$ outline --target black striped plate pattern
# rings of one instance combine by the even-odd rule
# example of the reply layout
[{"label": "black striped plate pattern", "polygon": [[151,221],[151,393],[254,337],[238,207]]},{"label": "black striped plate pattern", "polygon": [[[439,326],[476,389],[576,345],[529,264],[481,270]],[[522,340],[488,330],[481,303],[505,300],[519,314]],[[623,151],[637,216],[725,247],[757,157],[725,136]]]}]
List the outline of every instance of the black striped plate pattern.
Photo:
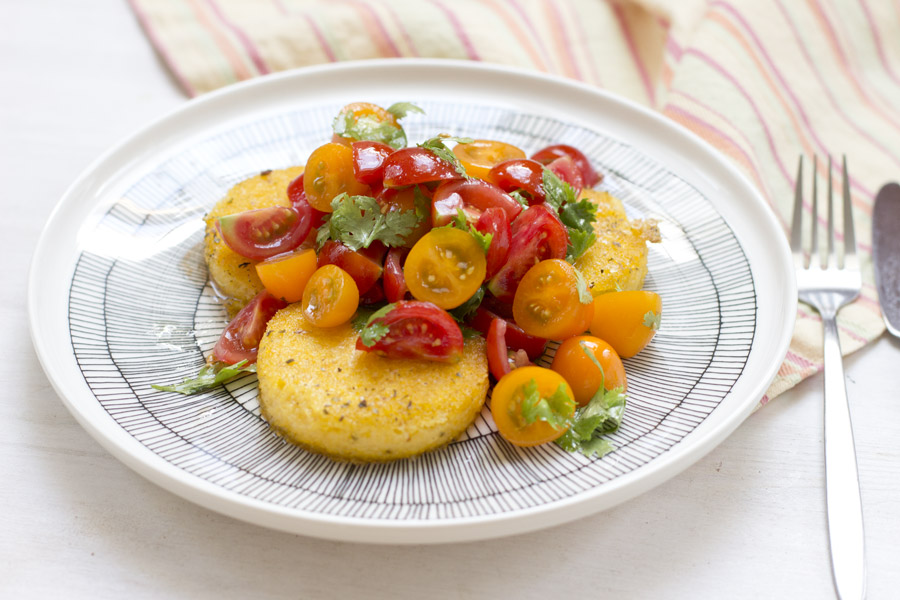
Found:
[{"label": "black striped plate pattern", "polygon": [[519,113],[508,108],[455,103],[424,102],[426,117],[408,117],[407,131],[412,143],[443,133],[509,141],[530,153],[549,143],[569,143],[582,149],[606,176],[603,186],[624,200],[632,217],[658,218],[664,241],[651,247],[646,288],[661,293],[664,303],[662,326],[648,349],[628,361],[629,400],[622,428],[609,438],[618,449],[600,460],[569,454],[554,445],[528,449],[513,448],[497,435],[487,408],[462,437],[447,447],[414,459],[375,465],[348,465],[300,450],[270,432],[258,409],[255,375],[245,376],[213,391],[189,397],[152,390],[151,383],[175,383],[196,373],[228,319],[209,284],[202,256],[202,215],[234,184],[261,171],[303,163],[310,151],[330,137],[330,122],[339,105],[268,116],[221,131],[164,160],[139,178],[84,236],[92,240],[79,257],[70,287],[69,324],[76,360],[97,401],[122,429],[162,459],[187,473],[231,492],[305,514],[376,520],[430,521],[507,514],[571,498],[648,464],[678,443],[708,417],[741,375],[754,337],[757,304],[752,273],[740,244],[710,202],[688,184],[620,140],[543,115]]}]

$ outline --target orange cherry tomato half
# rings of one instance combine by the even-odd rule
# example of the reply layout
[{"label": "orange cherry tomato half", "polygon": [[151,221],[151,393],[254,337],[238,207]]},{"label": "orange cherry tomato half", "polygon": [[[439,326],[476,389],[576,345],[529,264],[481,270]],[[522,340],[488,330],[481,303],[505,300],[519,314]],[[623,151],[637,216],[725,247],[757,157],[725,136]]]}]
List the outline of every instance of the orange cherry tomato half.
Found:
[{"label": "orange cherry tomato half", "polygon": [[543,420],[536,420],[531,423],[527,422],[523,413],[523,401],[525,397],[525,388],[533,381],[541,398],[551,398],[561,386],[571,402],[565,407],[566,412],[563,417],[570,417],[574,414],[575,406],[572,389],[562,376],[552,370],[535,366],[527,366],[515,369],[503,376],[494,387],[491,398],[491,412],[499,433],[505,439],[515,445],[522,446],[533,446],[555,440],[567,431],[568,426],[557,427]]},{"label": "orange cherry tomato half", "polygon": [[589,329],[591,333],[607,341],[623,359],[632,357],[642,350],[654,336],[659,326],[663,301],[658,294],[648,291],[619,291],[601,294],[594,299],[594,315]]},{"label": "orange cherry tomato half", "polygon": [[464,303],[478,290],[484,280],[486,271],[486,260],[484,251],[471,234],[460,229],[446,227],[433,229],[419,240],[410,251],[406,259],[403,270],[405,282],[410,292],[416,299],[432,303],[446,310],[454,308]]},{"label": "orange cherry tomato half", "polygon": [[313,274],[308,282],[303,294],[302,305],[303,313],[310,322],[317,326],[325,328],[337,326],[349,321],[358,308],[359,304],[359,291],[353,279],[347,272],[333,264],[328,264],[317,269]]},{"label": "orange cherry tomato half", "polygon": [[527,334],[548,339],[562,340],[584,332],[593,315],[593,303],[583,304],[580,299],[577,284],[577,277],[573,266],[561,259],[549,259],[540,262],[529,269],[522,278],[516,291],[513,302],[513,315],[516,322]]},{"label": "orange cherry tomato half", "polygon": [[315,250],[310,247],[287,254],[278,255],[256,264],[256,271],[267,291],[275,297],[290,303],[300,301],[306,284],[316,269],[317,261]]},{"label": "orange cherry tomato half", "polygon": [[458,144],[453,148],[453,152],[460,161],[469,175],[481,179],[487,179],[488,173],[495,165],[508,160],[527,157],[525,152],[513,145],[499,141],[479,139],[467,144]]},{"label": "orange cherry tomato half", "polygon": [[307,163],[303,177],[303,186],[308,203],[316,210],[328,213],[334,212],[331,206],[332,200],[340,194],[345,192],[351,195],[361,195],[369,192],[369,187],[357,181],[354,175],[353,153],[350,147],[336,143],[326,143],[312,152]]},{"label": "orange cherry tomato half", "polygon": [[[570,385],[574,393],[574,398],[580,406],[586,405],[600,388],[601,382],[607,390],[622,387],[624,392],[627,384],[623,363],[613,347],[602,339],[592,336],[576,336],[561,342],[550,368],[560,374]],[[599,369],[587,353],[589,350],[603,369]]]}]

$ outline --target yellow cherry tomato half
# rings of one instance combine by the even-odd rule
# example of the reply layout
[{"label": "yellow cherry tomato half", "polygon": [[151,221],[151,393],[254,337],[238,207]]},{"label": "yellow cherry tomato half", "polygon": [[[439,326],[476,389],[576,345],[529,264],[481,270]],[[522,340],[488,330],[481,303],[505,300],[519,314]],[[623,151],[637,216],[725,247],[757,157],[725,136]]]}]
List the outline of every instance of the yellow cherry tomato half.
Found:
[{"label": "yellow cherry tomato half", "polygon": [[592,334],[605,340],[624,358],[632,357],[642,350],[654,336],[659,326],[663,301],[658,294],[648,291],[618,291],[605,293],[594,298],[594,315],[589,329]]},{"label": "yellow cherry tomato half", "polygon": [[303,293],[302,302],[302,309],[305,317],[316,326],[325,328],[340,325],[350,320],[358,308],[359,302],[359,294],[357,286],[352,277],[345,271],[336,265],[328,264],[316,270],[310,278]]},{"label": "yellow cherry tomato half", "polygon": [[292,253],[277,255],[256,264],[255,268],[262,283],[270,294],[289,303],[300,301],[307,283],[316,269],[317,263],[317,257],[314,249],[306,248]]},{"label": "yellow cherry tomato half", "polygon": [[526,157],[525,152],[513,145],[499,141],[479,139],[467,144],[458,144],[453,148],[453,152],[460,161],[469,175],[486,180],[489,172],[494,166],[507,160]]},{"label": "yellow cherry tomato half", "polygon": [[[620,358],[612,346],[603,340],[593,336],[576,336],[563,341],[557,350],[551,366],[552,370],[560,374],[572,387],[575,401],[581,406],[586,405],[600,388],[601,382],[607,391],[619,387],[625,390],[627,384],[625,370]],[[600,365],[599,369],[587,352],[590,352]]]},{"label": "yellow cherry tomato half", "polygon": [[583,333],[591,322],[593,314],[593,302],[582,303],[579,295],[577,275],[572,265],[561,259],[548,259],[538,263],[529,269],[521,280],[515,294],[513,301],[513,314],[515,321],[527,334],[547,339],[562,340]]},{"label": "yellow cherry tomato half", "polygon": [[561,406],[556,406],[557,412],[563,420],[569,418],[574,414],[575,406],[572,389],[563,377],[550,369],[534,366],[516,368],[502,377],[495,386],[491,398],[491,412],[499,433],[505,439],[515,445],[522,446],[534,446],[555,440],[569,430],[567,425],[555,426],[544,420],[538,420],[528,423],[524,405],[529,385],[533,382],[540,397],[545,400],[553,397],[561,387],[564,394],[568,395],[568,402],[563,402]]},{"label": "yellow cherry tomato half", "polygon": [[359,195],[369,193],[369,187],[357,181],[354,174],[352,149],[348,146],[337,143],[326,143],[312,152],[307,163],[303,177],[304,190],[309,204],[317,210],[328,213],[332,212],[331,202],[338,195],[345,192],[351,195]]},{"label": "yellow cherry tomato half", "polygon": [[431,302],[441,308],[448,310],[463,304],[476,292],[483,282],[486,272],[486,260],[484,251],[470,233],[457,228],[444,227],[433,229],[417,241],[407,256],[403,270],[406,283],[410,292],[416,299]]}]

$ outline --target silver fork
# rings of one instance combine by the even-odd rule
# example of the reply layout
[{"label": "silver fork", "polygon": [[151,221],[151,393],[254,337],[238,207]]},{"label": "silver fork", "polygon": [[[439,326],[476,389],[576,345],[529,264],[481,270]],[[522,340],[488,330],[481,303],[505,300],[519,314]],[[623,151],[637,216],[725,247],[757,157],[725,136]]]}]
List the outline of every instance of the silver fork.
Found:
[{"label": "silver fork", "polygon": [[801,155],[796,182],[791,234],[791,245],[797,274],[799,299],[815,308],[821,315],[824,328],[824,428],[826,501],[833,576],[838,596],[844,600],[864,597],[866,585],[863,524],[857,464],[836,319],[837,310],[858,296],[862,283],[854,233],[846,156],[843,160],[843,235],[844,243],[843,264],[839,264],[835,244],[831,157],[828,161],[827,202],[827,248],[819,248],[816,216],[818,211],[815,156],[813,165],[811,245],[809,264],[805,264],[802,240],[802,182],[803,160]]}]

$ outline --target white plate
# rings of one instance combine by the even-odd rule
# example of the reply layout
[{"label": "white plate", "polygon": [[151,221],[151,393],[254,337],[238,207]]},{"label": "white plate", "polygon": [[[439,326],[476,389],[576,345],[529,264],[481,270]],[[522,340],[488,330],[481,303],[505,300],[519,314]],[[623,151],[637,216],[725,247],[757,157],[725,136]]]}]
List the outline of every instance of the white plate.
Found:
[{"label": "white plate", "polygon": [[[499,67],[465,62],[396,60],[338,64],[269,76],[201,97],[144,129],[100,158],[68,190],[51,216],[37,248],[29,281],[29,310],[34,344],[48,377],[75,417],[104,447],[136,471],[177,494],[216,511],[279,530],[342,540],[394,543],[428,543],[488,538],[546,527],[614,506],[670,478],[720,443],[749,414],[776,373],[789,341],[797,301],[788,248],[778,223],[754,188],[710,146],[664,118],[609,94],[570,81]],[[202,259],[202,216],[233,183],[261,171],[303,163],[311,151],[329,138],[331,118],[343,104],[362,99],[385,105],[407,99],[428,111],[404,120],[412,143],[442,132],[509,141],[530,152],[552,142],[568,142],[583,149],[606,178],[605,185],[625,200],[632,215],[659,218],[665,240],[652,248],[646,287],[661,292],[664,302],[662,327],[648,350],[627,362],[630,399],[622,429],[610,438],[619,449],[598,461],[566,453],[554,445],[531,449],[513,448],[497,436],[487,415],[478,418],[464,437],[444,449],[413,460],[364,467],[337,463],[286,444],[269,432],[258,411],[254,375],[209,393],[188,397],[152,390],[149,384],[178,382],[198,369],[226,320],[210,292]]]}]

